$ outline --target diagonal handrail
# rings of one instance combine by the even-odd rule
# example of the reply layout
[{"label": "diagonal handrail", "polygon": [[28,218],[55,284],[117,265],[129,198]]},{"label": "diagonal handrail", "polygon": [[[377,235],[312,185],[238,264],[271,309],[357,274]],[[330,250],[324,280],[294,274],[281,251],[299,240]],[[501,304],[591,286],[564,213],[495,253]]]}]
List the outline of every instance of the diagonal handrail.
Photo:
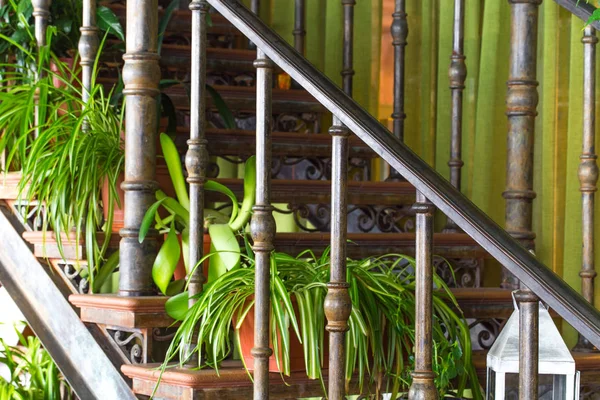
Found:
[{"label": "diagonal handrail", "polygon": [[[585,0],[554,0],[556,3],[584,21],[587,21],[592,14],[596,8]],[[597,30],[600,30],[600,21],[596,21],[590,24],[592,26]]]},{"label": "diagonal handrail", "polygon": [[0,280],[27,320],[29,324],[66,378],[79,398],[83,399],[122,400],[135,400],[134,395],[103,349],[76,313],[45,268],[41,265],[10,221],[10,212],[0,205]]},{"label": "diagonal handrail", "polygon": [[492,256],[502,264],[594,345],[600,348],[600,313],[580,295],[556,274],[539,261],[451,184],[391,133],[356,102],[346,94],[284,40],[237,0],[207,0],[211,5],[228,20],[272,60],[310,93],[367,144],[461,228],[475,240]]}]

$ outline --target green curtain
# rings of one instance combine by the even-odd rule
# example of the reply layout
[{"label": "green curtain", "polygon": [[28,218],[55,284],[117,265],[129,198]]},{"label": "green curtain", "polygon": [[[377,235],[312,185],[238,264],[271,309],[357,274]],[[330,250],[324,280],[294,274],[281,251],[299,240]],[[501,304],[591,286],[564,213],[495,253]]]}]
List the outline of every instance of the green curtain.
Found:
[{"label": "green curtain", "polygon": [[[581,242],[581,198],[577,174],[582,137],[583,47],[581,41],[583,22],[549,0],[541,4],[538,47],[539,115],[536,121],[534,190],[538,193],[534,203],[534,230],[536,234],[536,253],[545,264],[576,288],[580,288]],[[465,51],[468,74],[464,96],[463,141],[463,192],[499,224],[504,225],[504,201],[502,197],[505,181],[507,119],[505,113],[506,82],[508,75],[510,29],[510,8],[507,0],[466,0],[465,37]],[[452,48],[453,0],[407,0],[409,30],[406,72],[406,143],[447,178],[448,174],[451,105],[447,74]],[[355,97],[365,108],[385,122],[390,115],[390,104],[379,104],[380,91],[392,91],[391,87],[379,87],[379,74],[381,51],[393,51],[381,47],[381,35],[388,35],[389,26],[382,26],[382,8],[392,9],[393,0],[358,0],[355,13]],[[341,81],[342,6],[340,1],[307,0],[307,57],[339,85]],[[261,2],[261,16],[287,40],[292,42],[293,0],[271,0]],[[499,277],[499,265],[489,264],[485,275]],[[600,305],[600,285],[596,285],[596,306]],[[597,241],[597,263],[600,267],[600,241]],[[565,334],[571,342],[575,337],[568,328]]]},{"label": "green curtain", "polygon": [[[537,119],[534,156],[534,189],[538,195],[534,203],[534,224],[537,257],[579,291],[582,241],[581,226],[581,198],[577,173],[582,141],[583,46],[581,42],[583,23],[550,0],[541,4],[538,47],[539,115]],[[510,38],[510,9],[508,1],[466,0],[465,49],[468,74],[464,99],[463,156],[463,192],[500,224],[504,224],[504,201],[501,195],[505,185],[507,119],[505,115],[505,100]],[[453,1],[407,0],[407,8],[410,31],[407,50],[408,58],[406,141],[417,152],[447,178],[448,172],[451,104],[447,73],[452,46]],[[564,333],[571,345],[575,338],[573,331],[567,328]],[[596,241],[597,263],[600,267],[600,241]],[[596,285],[596,306],[600,306],[600,287]]]}]

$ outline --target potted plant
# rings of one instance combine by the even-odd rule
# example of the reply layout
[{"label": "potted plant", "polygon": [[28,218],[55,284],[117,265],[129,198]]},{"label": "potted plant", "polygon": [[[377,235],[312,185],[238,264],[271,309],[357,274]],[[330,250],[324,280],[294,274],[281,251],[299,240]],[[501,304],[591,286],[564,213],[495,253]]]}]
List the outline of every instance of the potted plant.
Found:
[{"label": "potted plant", "polygon": [[[410,372],[414,367],[412,355],[414,345],[415,297],[414,259],[400,254],[388,254],[377,257],[347,261],[349,289],[353,307],[349,322],[346,353],[346,378],[348,382],[357,372],[362,387],[365,379],[371,381],[385,380],[382,391],[391,393],[394,399],[410,386]],[[291,339],[294,335],[303,348],[304,368],[310,379],[322,379],[321,369],[325,366],[325,319],[323,310],[330,265],[329,251],[325,251],[319,258],[308,250],[295,257],[274,252],[271,257],[271,341],[277,366],[284,376],[291,373]],[[220,362],[231,354],[233,346],[238,347],[247,368],[252,356],[244,355],[243,340],[252,343],[252,339],[242,339],[240,335],[253,332],[244,325],[252,312],[254,288],[254,259],[250,247],[246,245],[248,254],[242,257],[243,263],[205,286],[195,305],[188,309],[186,292],[172,298],[167,303],[167,313],[182,322],[170,347],[163,368],[178,355],[182,365],[190,355],[185,346],[197,330],[199,343],[195,350],[206,365],[217,368]],[[471,346],[468,326],[460,312],[454,297],[443,281],[436,275],[435,284],[440,290],[434,292],[433,334],[435,350],[434,369],[437,373],[436,383],[441,397],[453,390],[461,397],[467,386],[471,388],[473,398],[482,399],[478,381],[471,359]],[[231,342],[230,330],[235,332],[235,343]]]},{"label": "potted plant", "polygon": [[[140,230],[139,241],[143,241],[150,227],[156,223],[156,228],[167,235],[154,264],[152,273],[155,283],[162,293],[171,295],[179,292],[183,286],[184,280],[172,282],[178,263],[182,253],[187,272],[189,269],[187,257],[189,251],[188,245],[189,211],[189,198],[179,154],[172,139],[163,132],[160,136],[162,150],[177,199],[168,196],[162,191],[156,191],[157,201],[151,206],[145,215]],[[207,269],[209,281],[238,266],[240,262],[240,248],[235,234],[246,226],[250,218],[255,199],[256,171],[254,157],[250,157],[245,163],[244,196],[241,208],[234,193],[223,185],[208,179],[203,186],[205,190],[218,192],[228,197],[231,202],[231,211],[228,215],[210,208],[204,208],[205,244],[210,243],[210,251],[215,253],[215,257],[210,258],[210,264]],[[158,213],[161,209],[167,212],[167,216],[163,217]],[[181,241],[176,237],[181,234]]]},{"label": "potted plant", "polygon": [[7,367],[9,379],[0,378],[0,399],[61,399],[66,400],[74,398],[72,391],[47,351],[43,349],[40,340],[36,337],[30,336],[26,338],[17,331],[19,335],[19,346],[10,346],[0,337],[0,363]]}]

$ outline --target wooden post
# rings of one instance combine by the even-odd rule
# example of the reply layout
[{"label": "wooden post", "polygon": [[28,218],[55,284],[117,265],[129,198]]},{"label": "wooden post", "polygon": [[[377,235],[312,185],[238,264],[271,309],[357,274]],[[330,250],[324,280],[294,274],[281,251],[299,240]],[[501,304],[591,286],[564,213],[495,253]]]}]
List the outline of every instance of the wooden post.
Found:
[{"label": "wooden post", "polygon": [[[532,203],[536,195],[533,189],[533,159],[534,129],[538,99],[536,74],[538,14],[538,10],[541,0],[509,0],[511,7],[511,36],[510,65],[507,96],[506,100],[508,121],[507,165],[506,189],[503,195],[506,202],[505,227],[512,237],[520,241],[528,249],[534,249],[535,235],[532,231]],[[501,286],[511,289],[517,289],[519,285],[518,279],[504,268]]]},{"label": "wooden post", "polygon": [[119,294],[123,296],[135,296],[150,295],[154,293],[151,271],[156,255],[158,231],[152,229],[142,244],[138,242],[139,231],[144,215],[155,199],[155,192],[158,186],[155,180],[156,153],[157,111],[156,96],[160,95],[159,86],[160,75],[159,58],[157,52],[158,0],[128,0],[127,5],[127,27],[125,63],[123,68],[124,94],[126,98],[125,178],[122,187],[125,193],[124,216],[124,227],[120,232],[122,238],[120,245],[120,273]]}]

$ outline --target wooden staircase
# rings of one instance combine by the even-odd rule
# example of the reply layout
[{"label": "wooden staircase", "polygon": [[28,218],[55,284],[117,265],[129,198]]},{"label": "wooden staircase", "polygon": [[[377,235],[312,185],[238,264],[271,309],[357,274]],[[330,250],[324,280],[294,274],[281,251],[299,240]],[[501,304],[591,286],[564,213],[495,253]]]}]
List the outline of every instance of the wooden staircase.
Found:
[{"label": "wooden staircase", "polygon": [[[80,311],[81,321],[97,325],[112,348],[120,354],[123,374],[132,379],[134,393],[148,396],[153,392],[158,375],[155,362],[160,362],[173,330],[173,322],[164,311],[165,297],[120,298],[112,295],[89,295],[85,279],[81,279],[74,265],[86,265],[84,242],[76,243],[73,237],[64,237],[65,246],[60,252],[54,233],[41,233],[34,221],[26,222],[17,196],[18,174],[12,174],[0,184],[0,197],[24,223],[23,239],[32,246],[35,256],[54,270],[71,292],[69,299]],[[323,106],[303,89],[273,89],[273,158],[278,160],[273,172],[272,201],[280,205],[278,211],[293,215],[300,232],[278,233],[274,245],[277,250],[294,255],[308,247],[318,253],[330,245],[330,223],[331,177],[328,168],[331,156],[331,138],[326,132],[331,117]],[[415,200],[415,187],[404,181],[374,182],[370,180],[370,165],[377,160],[377,155],[357,137],[350,138],[350,163],[358,169],[348,187],[349,221],[348,256],[354,258],[393,252],[415,255],[414,213],[411,208]],[[209,30],[208,78],[232,111],[238,125],[235,129],[225,129],[210,98],[208,103],[211,125],[206,134],[210,155],[238,163],[255,153],[255,119],[256,99],[254,62],[257,51],[247,49],[248,44],[241,33],[218,14],[212,14],[212,25]],[[483,383],[485,379],[485,354],[514,308],[510,290],[483,286],[487,266],[484,261],[491,256],[465,233],[449,233],[439,230],[433,238],[437,272],[450,286],[470,324],[475,363]],[[230,399],[251,398],[252,385],[240,362],[227,361],[218,377],[213,370],[174,370],[164,373],[157,397],[167,399]],[[163,77],[180,78],[184,84],[165,90],[177,109],[177,130],[176,143],[183,158],[187,148],[186,141],[189,137],[189,99],[184,86],[190,73],[190,11],[178,10],[169,24],[160,62]],[[319,395],[323,393],[320,384],[297,374],[283,381],[275,374],[270,378],[275,384],[271,393],[273,399]],[[599,380],[600,356],[596,353],[575,353],[577,365],[583,373],[582,383],[591,388]],[[105,61],[102,82],[108,85],[116,84],[116,69],[122,67],[120,55],[109,55]],[[242,199],[243,183],[240,179],[215,177]],[[125,6],[114,3],[111,7],[124,21]],[[112,235],[110,249],[117,250],[120,237]],[[208,194],[208,200],[216,202],[224,199],[214,194]]]}]

